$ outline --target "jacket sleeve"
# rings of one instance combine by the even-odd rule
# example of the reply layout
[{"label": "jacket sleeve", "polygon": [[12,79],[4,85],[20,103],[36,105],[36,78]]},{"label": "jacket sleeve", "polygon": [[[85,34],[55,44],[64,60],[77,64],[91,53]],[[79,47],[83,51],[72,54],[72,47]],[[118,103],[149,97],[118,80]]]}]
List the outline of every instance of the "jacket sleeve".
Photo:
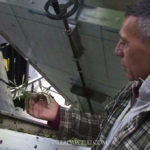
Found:
[{"label": "jacket sleeve", "polygon": [[89,113],[82,113],[79,111],[75,109],[65,109],[61,107],[60,108],[60,117],[59,128],[58,135],[60,138],[65,140],[70,139],[74,137],[78,137],[79,139],[88,140],[94,140],[97,136],[100,130],[100,123],[101,117],[97,115],[92,115]]},{"label": "jacket sleeve", "polygon": [[[60,118],[58,135],[60,138],[66,140],[66,139],[70,139],[74,137],[78,137],[79,139],[88,140],[95,140],[99,133],[100,134],[103,124],[111,114],[114,110],[114,109],[122,98],[128,95],[126,94],[129,93],[130,93],[132,83],[128,83],[127,86],[126,86],[118,92],[117,93],[112,99],[112,96],[109,100],[108,99],[109,103],[105,108],[105,113],[100,115],[92,115],[89,113],[83,113],[78,110],[74,109],[65,109],[61,107],[60,108]],[[123,97],[121,98],[118,97]],[[104,126],[103,129],[105,128]]]}]

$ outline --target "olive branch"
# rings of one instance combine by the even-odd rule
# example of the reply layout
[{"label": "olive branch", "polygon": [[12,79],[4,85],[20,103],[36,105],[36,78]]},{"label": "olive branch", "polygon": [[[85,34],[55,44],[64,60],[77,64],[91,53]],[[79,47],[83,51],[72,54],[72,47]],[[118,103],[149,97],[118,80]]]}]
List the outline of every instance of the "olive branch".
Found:
[{"label": "olive branch", "polygon": [[32,82],[31,87],[31,91],[27,90],[27,88],[30,84],[27,79],[25,82],[25,76],[23,76],[22,80],[22,84],[19,86],[17,86],[15,79],[14,82],[10,81],[9,82],[14,86],[9,86],[9,88],[12,94],[12,98],[14,102],[17,98],[20,101],[22,99],[24,100],[26,109],[31,105],[31,100],[34,99],[37,101],[41,99],[44,100],[46,100],[48,104],[50,104],[53,98],[53,96],[51,96],[50,91],[51,86],[49,87],[48,88],[43,86],[41,80],[38,81],[38,86],[40,87],[40,91],[42,92],[38,92],[34,91],[34,85]]}]

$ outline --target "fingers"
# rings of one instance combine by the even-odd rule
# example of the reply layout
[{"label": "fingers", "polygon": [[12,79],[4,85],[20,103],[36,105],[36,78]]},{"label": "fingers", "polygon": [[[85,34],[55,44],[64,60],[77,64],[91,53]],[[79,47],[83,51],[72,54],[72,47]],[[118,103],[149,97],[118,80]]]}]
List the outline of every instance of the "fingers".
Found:
[{"label": "fingers", "polygon": [[40,119],[46,119],[44,120],[51,118],[50,114],[52,113],[50,112],[55,112],[56,110],[54,109],[58,107],[58,106],[57,102],[53,99],[51,103],[49,105],[48,103],[45,99],[45,97],[39,96],[41,97],[36,98],[38,97],[35,97],[31,100],[30,105],[28,109],[28,113],[32,116]]},{"label": "fingers", "polygon": [[35,112],[35,103],[36,105],[35,99],[32,99],[29,106],[28,111],[28,113],[34,117],[36,116],[34,116]]},{"label": "fingers", "polygon": [[42,114],[47,105],[48,104],[44,101],[42,100],[44,99],[41,99],[37,101],[33,100],[31,100],[31,104],[29,108],[28,109],[28,113],[34,117],[39,118],[43,117],[42,116]]},{"label": "fingers", "polygon": [[34,105],[36,103],[34,99],[31,99],[31,105]]}]

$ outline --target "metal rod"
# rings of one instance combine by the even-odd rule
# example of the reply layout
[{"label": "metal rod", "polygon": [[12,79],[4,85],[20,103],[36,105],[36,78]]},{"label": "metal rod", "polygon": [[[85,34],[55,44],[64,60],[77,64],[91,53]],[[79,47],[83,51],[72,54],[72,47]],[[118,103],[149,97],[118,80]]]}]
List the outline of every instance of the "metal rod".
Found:
[{"label": "metal rod", "polygon": [[[75,49],[76,49],[74,45],[74,42],[73,42],[71,34],[68,34],[68,36],[71,46],[74,58],[75,58],[75,60],[78,71],[81,81],[85,94],[86,92],[87,94],[86,85],[82,71],[82,69],[80,65],[80,62],[78,61]],[[91,113],[92,115],[94,113],[93,110],[91,102],[88,96],[86,96],[87,100]],[[70,28],[66,19],[65,18],[64,23],[66,30],[66,32],[70,32]]]},{"label": "metal rod", "polygon": [[[65,19],[63,20],[66,31],[68,34],[68,36],[72,50],[73,54],[76,64],[77,68],[81,81],[84,91],[85,92],[87,96],[86,96],[89,107],[91,114],[93,114],[93,110],[91,102],[87,94],[86,85],[82,71],[82,69],[80,65],[80,61],[79,63],[78,58],[76,54],[76,50],[71,34],[70,35],[71,30],[68,23],[67,19]],[[57,15],[58,14],[60,13],[60,8],[57,0],[55,1],[56,2],[52,4]]]}]

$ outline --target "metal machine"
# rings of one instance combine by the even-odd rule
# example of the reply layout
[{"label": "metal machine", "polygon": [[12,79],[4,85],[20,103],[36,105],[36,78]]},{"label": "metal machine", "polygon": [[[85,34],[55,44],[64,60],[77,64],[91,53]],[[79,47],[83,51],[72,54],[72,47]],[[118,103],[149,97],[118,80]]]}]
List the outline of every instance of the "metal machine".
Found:
[{"label": "metal machine", "polygon": [[[71,103],[72,107],[76,107],[83,112],[98,113],[103,113],[104,107],[109,101],[109,97],[113,96],[117,90],[127,83],[124,73],[120,65],[120,59],[114,55],[114,48],[119,38],[118,34],[124,15],[122,11],[125,5],[134,1],[128,0],[121,2],[118,0],[107,1],[101,0],[44,0],[0,0],[0,35],[11,44],[13,48],[38,70],[49,82],[53,86],[63,95],[65,99]],[[50,134],[48,128],[42,124],[26,119],[25,120],[16,115],[10,96],[8,99],[8,93],[4,92],[0,95],[6,94],[7,96],[1,100],[0,105],[1,118],[0,123],[0,128],[9,128],[9,124],[11,124],[13,130],[18,130],[19,127],[15,128],[14,122],[17,118],[20,130],[20,124],[24,123],[29,125],[38,126],[35,132],[30,131],[26,128],[25,132],[35,134],[44,126],[46,131],[42,131],[42,135],[46,134],[46,135]],[[0,87],[4,87],[4,83],[0,82]],[[0,150],[1,148],[1,136],[0,134]],[[0,89],[0,91],[6,91],[6,86],[5,89]],[[4,134],[5,131],[0,131],[0,133]],[[5,75],[2,73],[4,78]]]}]

